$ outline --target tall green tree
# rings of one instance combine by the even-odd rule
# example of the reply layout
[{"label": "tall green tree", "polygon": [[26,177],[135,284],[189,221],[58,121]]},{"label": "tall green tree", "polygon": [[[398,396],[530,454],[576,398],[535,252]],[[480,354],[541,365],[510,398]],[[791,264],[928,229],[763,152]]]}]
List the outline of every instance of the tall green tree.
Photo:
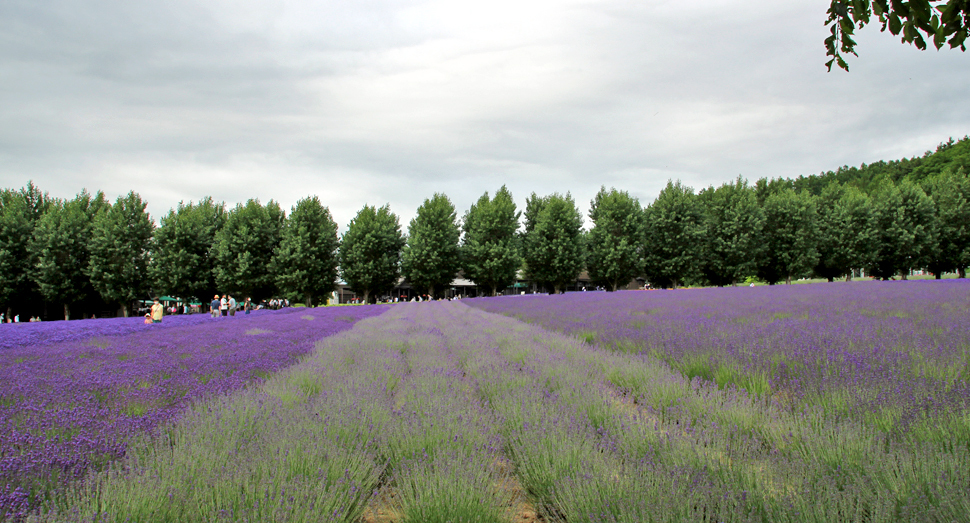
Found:
[{"label": "tall green tree", "polygon": [[96,217],[112,206],[100,191],[93,196],[83,191],[72,200],[53,202],[34,228],[31,249],[33,253],[34,269],[32,276],[45,300],[54,303],[62,303],[65,321],[70,319],[72,304],[85,298],[94,291],[88,272],[90,260],[90,245]]},{"label": "tall green tree", "polygon": [[756,262],[763,247],[760,236],[764,225],[764,214],[758,204],[754,190],[739,176],[733,183],[726,183],[717,188],[710,187],[700,192],[698,200],[703,204],[705,238],[701,245],[702,249],[700,265],[703,274],[713,285],[722,286],[742,281],[756,272]]},{"label": "tall green tree", "polygon": [[619,191],[614,188],[607,191],[604,185],[591,201],[589,215],[592,225],[587,237],[587,272],[592,282],[597,285],[601,285],[612,291],[616,291],[621,285],[625,285],[640,273],[643,263],[643,212],[638,200],[624,191]]},{"label": "tall green tree", "polygon": [[301,299],[307,307],[313,306],[316,297],[331,293],[335,288],[338,275],[338,228],[327,207],[323,206],[317,196],[312,196],[297,201],[283,227],[281,240],[276,250],[271,266],[271,271],[275,276],[277,286],[285,296],[292,300]]},{"label": "tall green tree", "polygon": [[429,296],[437,296],[452,283],[461,266],[459,252],[460,228],[455,207],[445,194],[436,193],[433,197],[424,201],[409,225],[407,243],[402,254],[402,273],[418,289],[426,291]]},{"label": "tall green tree", "polygon": [[522,244],[527,277],[557,294],[571,283],[575,282],[584,265],[584,238],[582,229],[583,217],[570,194],[563,195],[556,193],[540,198],[534,192],[527,201],[526,212],[526,223]]},{"label": "tall green tree", "polygon": [[898,186],[887,181],[873,193],[874,227],[873,256],[867,270],[869,274],[887,280],[898,273],[904,280],[911,269],[925,267],[929,264],[931,252],[936,241],[935,212],[933,201],[919,186],[907,180],[903,180]]},{"label": "tall green tree", "polygon": [[700,247],[705,236],[703,208],[692,188],[684,186],[679,182],[669,181],[652,205],[644,210],[645,220],[644,235],[645,273],[651,284],[661,287],[671,286],[675,289],[682,283],[700,272]]},{"label": "tall green tree", "polygon": [[30,245],[33,230],[37,222],[46,211],[51,200],[30,181],[22,190],[4,189],[0,190],[0,307],[6,308],[6,318],[10,318],[16,307],[21,307],[36,296],[34,285],[30,277],[33,263]]},{"label": "tall green tree", "polygon": [[276,292],[275,277],[270,271],[270,264],[281,239],[281,232],[285,218],[285,213],[275,201],[271,200],[264,206],[256,199],[249,199],[245,205],[239,204],[227,214],[225,225],[216,232],[213,247],[213,252],[215,283],[221,291],[233,294],[240,298],[249,297],[256,301],[273,296]]},{"label": "tall green tree", "polygon": [[793,277],[805,276],[818,263],[819,255],[816,248],[819,232],[817,207],[814,198],[807,192],[797,193],[791,188],[781,190],[767,197],[764,203],[763,210],[765,219],[762,236],[763,248],[758,263],[758,276],[770,284],[783,280],[790,285]]},{"label": "tall green tree", "polygon": [[934,202],[937,216],[937,241],[931,248],[927,267],[939,280],[943,272],[957,271],[960,277],[965,278],[966,268],[970,263],[970,180],[960,169],[956,172],[949,171],[928,180],[923,184]]},{"label": "tall green tree", "polygon": [[196,204],[191,201],[187,204],[181,202],[160,220],[160,225],[154,235],[153,253],[150,269],[156,292],[185,298],[197,298],[206,301],[216,292],[213,252],[216,235],[226,222],[225,203],[215,203],[211,197],[206,197]]},{"label": "tall green tree", "polygon": [[892,35],[902,35],[902,41],[915,45],[919,49],[923,50],[927,48],[926,38],[939,50],[947,42],[951,48],[959,48],[965,52],[965,41],[970,31],[970,3],[965,0],[831,0],[826,25],[831,26],[831,35],[824,41],[828,56],[833,56],[826,64],[830,72],[833,63],[848,72],[848,66],[841,53],[856,55],[855,50],[856,43],[853,38],[856,25],[860,30],[874,17],[882,24],[881,31],[888,29]]},{"label": "tall green tree", "polygon": [[503,185],[490,200],[487,192],[467,211],[463,218],[463,237],[460,251],[464,275],[479,286],[487,287],[494,297],[499,291],[513,284],[522,261],[517,234],[521,212],[517,211],[510,191]]},{"label": "tall green tree", "polygon": [[856,187],[833,182],[824,188],[818,199],[819,231],[817,246],[820,259],[812,271],[817,275],[832,281],[836,278],[844,276],[849,280],[854,269],[860,269],[869,265],[874,237],[872,202],[868,196]]},{"label": "tall green tree", "polygon": [[18,297],[22,292],[28,281],[29,270],[28,243],[32,229],[26,203],[19,193],[13,190],[5,189],[0,192],[0,306],[5,306],[6,312],[6,318],[10,318]]},{"label": "tall green tree", "polygon": [[145,209],[147,204],[133,191],[123,197],[119,197],[113,205],[96,215],[93,224],[90,243],[90,254],[87,272],[93,286],[106,302],[120,303],[123,316],[128,317],[128,305],[149,290],[150,279],[148,272],[151,242],[154,224]]},{"label": "tall green tree", "polygon": [[342,238],[339,252],[341,276],[354,291],[363,295],[364,302],[374,303],[378,296],[393,289],[400,277],[401,265],[401,253],[406,241],[401,231],[398,216],[392,213],[388,205],[378,208],[365,205],[351,221],[346,232]]}]

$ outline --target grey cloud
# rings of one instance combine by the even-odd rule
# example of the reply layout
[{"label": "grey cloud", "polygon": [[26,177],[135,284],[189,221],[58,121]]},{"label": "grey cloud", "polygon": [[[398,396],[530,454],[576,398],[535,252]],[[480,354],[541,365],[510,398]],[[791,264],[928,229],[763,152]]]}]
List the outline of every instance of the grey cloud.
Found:
[{"label": "grey cloud", "polygon": [[445,191],[462,211],[481,193],[507,183],[520,201],[531,192],[571,191],[583,207],[602,184],[629,190],[648,203],[671,177],[698,188],[743,176],[792,176],[922,152],[948,137],[968,134],[970,106],[961,103],[970,80],[966,54],[950,51],[919,52],[870,26],[858,35],[860,58],[851,58],[852,73],[824,72],[824,6],[814,1],[697,2],[561,1],[467,3],[424,1],[311,2],[265,1],[181,2],[148,4],[115,2],[4,2],[0,12],[0,186],[19,186],[31,179],[62,197],[86,187],[115,195],[134,189],[145,195],[156,218],[178,202],[209,194],[232,203],[254,197],[290,205],[303,195],[319,193],[343,225],[361,205],[390,203],[405,225],[423,198]]}]

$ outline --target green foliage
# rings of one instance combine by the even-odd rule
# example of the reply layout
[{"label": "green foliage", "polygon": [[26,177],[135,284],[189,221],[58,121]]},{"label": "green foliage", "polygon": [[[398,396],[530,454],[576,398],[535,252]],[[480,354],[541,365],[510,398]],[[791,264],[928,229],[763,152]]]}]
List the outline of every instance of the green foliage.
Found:
[{"label": "green foliage", "polygon": [[28,241],[32,227],[24,199],[16,191],[4,189],[0,196],[0,305],[6,305],[9,311],[18,295],[22,290],[27,281],[27,270],[29,266],[28,249]]},{"label": "green foliage", "polygon": [[362,294],[365,302],[374,302],[379,294],[390,291],[397,283],[400,277],[401,252],[406,242],[402,234],[398,218],[386,205],[378,209],[372,206],[365,205],[351,222],[342,239],[339,252],[341,276],[355,292]]},{"label": "green foliage", "polygon": [[557,193],[541,198],[533,193],[527,201],[525,217],[525,228],[522,245],[527,277],[541,286],[558,293],[571,283],[575,282],[584,264],[584,255],[582,225],[583,218],[570,194],[562,195]]},{"label": "green foliage", "polygon": [[938,240],[932,247],[927,268],[939,278],[943,272],[957,270],[962,276],[970,262],[970,200],[970,181],[961,169],[959,172],[948,171],[936,177],[927,180],[924,186],[934,202],[936,209]]},{"label": "green foliage", "polygon": [[589,216],[593,224],[587,236],[587,271],[592,282],[614,291],[638,275],[642,267],[642,243],[643,212],[638,200],[632,197],[626,191],[617,191],[614,187],[608,191],[603,186],[591,202]]},{"label": "green foliage", "polygon": [[808,193],[797,193],[792,189],[784,189],[766,198],[763,208],[765,219],[762,239],[763,251],[758,263],[758,276],[769,284],[773,284],[783,279],[789,284],[792,278],[804,275],[817,264],[819,256],[816,246],[818,234],[818,215],[814,199]]},{"label": "green foliage", "polygon": [[437,192],[433,197],[424,201],[409,225],[407,243],[402,254],[402,273],[417,289],[425,291],[432,297],[438,295],[451,284],[460,268],[459,242],[460,238],[460,228],[455,207],[447,196]]},{"label": "green foliage", "polygon": [[314,298],[334,291],[338,274],[338,228],[330,213],[328,208],[324,207],[316,195],[299,200],[293,208],[283,227],[281,239],[270,267],[278,287],[284,295],[293,300],[303,298],[305,306],[313,306]]},{"label": "green foliage", "polygon": [[64,304],[64,320],[70,319],[70,304],[85,298],[93,289],[87,272],[90,261],[90,246],[95,218],[112,206],[100,191],[94,197],[83,191],[70,201],[54,201],[39,220],[33,232],[31,247],[34,269],[31,275],[45,301]]},{"label": "green foliage", "polygon": [[11,189],[0,190],[0,307],[5,305],[8,318],[16,305],[20,305],[31,297],[32,286],[29,275],[32,266],[30,243],[33,228],[50,204],[50,199],[31,182],[19,191]]},{"label": "green foliage", "polygon": [[844,186],[834,182],[824,189],[818,200],[819,228],[817,247],[819,259],[813,270],[815,274],[833,282],[834,278],[851,274],[852,269],[867,266],[871,256],[871,246],[874,235],[871,199],[854,186]]},{"label": "green foliage", "polygon": [[517,211],[510,191],[503,185],[490,200],[487,192],[464,214],[462,227],[464,235],[460,251],[463,271],[466,277],[478,285],[488,287],[492,295],[497,295],[500,290],[514,283],[516,279],[516,273],[522,261],[517,240],[518,221],[521,213]]},{"label": "green foliage", "polygon": [[964,0],[912,0],[905,2],[894,0],[831,0],[826,25],[831,25],[831,35],[824,41],[828,55],[833,57],[825,64],[830,72],[834,63],[848,72],[848,66],[841,53],[856,55],[853,37],[856,26],[860,29],[869,23],[872,15],[876,16],[882,25],[881,31],[888,29],[892,35],[900,35],[903,42],[912,44],[924,51],[927,46],[924,34],[938,50],[947,42],[951,48],[966,50],[964,43],[970,30],[970,4]]},{"label": "green foliage", "polygon": [[669,181],[658,197],[644,212],[645,218],[645,272],[648,279],[655,287],[677,287],[698,273],[698,263],[700,255],[700,246],[705,236],[703,208],[692,188],[683,186],[679,181],[675,182]]},{"label": "green foliage", "polygon": [[809,176],[799,176],[790,182],[799,191],[806,191],[819,196],[823,190],[834,181],[844,185],[854,186],[869,194],[875,191],[887,180],[897,184],[906,179],[920,182],[948,171],[970,173],[970,136],[956,142],[951,138],[946,142],[939,144],[935,151],[926,151],[922,157],[904,158],[899,160],[881,161],[856,167],[843,166],[836,170]]},{"label": "green foliage", "polygon": [[698,196],[704,207],[704,227],[706,235],[700,259],[700,265],[704,276],[714,285],[721,286],[736,283],[755,273],[756,267],[755,262],[759,257],[762,246],[760,238],[765,219],[754,192],[747,182],[739,177],[734,183],[727,183],[718,188],[710,187],[702,191]]},{"label": "green foliage", "polygon": [[124,316],[128,315],[128,303],[141,296],[148,290],[149,278],[148,272],[149,252],[154,225],[145,210],[146,206],[141,197],[132,191],[126,197],[119,197],[113,205],[98,213],[94,218],[90,244],[90,255],[87,272],[93,286],[107,302],[120,303]]},{"label": "green foliage", "polygon": [[887,182],[873,194],[873,211],[875,231],[873,242],[873,256],[867,269],[867,273],[880,278],[887,279],[900,272],[904,278],[911,269],[925,267],[929,261],[936,238],[935,210],[933,200],[916,184],[905,180],[898,186]]},{"label": "green foliage", "polygon": [[216,232],[213,247],[214,271],[217,288],[244,297],[251,297],[255,302],[276,294],[275,280],[269,269],[270,263],[281,238],[281,231],[285,218],[285,213],[275,201],[271,200],[265,206],[261,205],[258,199],[249,199],[245,205],[238,204],[227,216],[225,225]]},{"label": "green foliage", "polygon": [[155,231],[153,253],[150,271],[157,293],[187,298],[198,298],[204,301],[211,297],[216,290],[212,251],[217,233],[226,222],[226,212],[224,203],[215,203],[211,197],[206,197],[197,204],[180,202],[177,208],[161,219],[159,228]]}]

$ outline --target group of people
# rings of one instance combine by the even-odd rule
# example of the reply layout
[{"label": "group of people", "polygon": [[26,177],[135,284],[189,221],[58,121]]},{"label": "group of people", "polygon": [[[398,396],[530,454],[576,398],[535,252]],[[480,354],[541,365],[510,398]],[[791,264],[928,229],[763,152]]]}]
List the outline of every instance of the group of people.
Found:
[{"label": "group of people", "polygon": [[275,298],[270,300],[267,304],[269,308],[273,310],[277,310],[283,308],[291,306],[287,299],[277,299]]},{"label": "group of people", "polygon": [[[0,313],[0,323],[20,323],[19,314],[15,315],[11,317],[6,317],[4,313]],[[31,316],[28,322],[39,322],[43,321],[39,315],[37,316]]]},{"label": "group of people", "polygon": [[233,296],[226,294],[221,296],[217,294],[210,303],[210,313],[213,318],[224,316],[234,316],[237,310],[241,308],[248,315],[253,308],[250,298],[246,298],[241,305],[237,302]]}]

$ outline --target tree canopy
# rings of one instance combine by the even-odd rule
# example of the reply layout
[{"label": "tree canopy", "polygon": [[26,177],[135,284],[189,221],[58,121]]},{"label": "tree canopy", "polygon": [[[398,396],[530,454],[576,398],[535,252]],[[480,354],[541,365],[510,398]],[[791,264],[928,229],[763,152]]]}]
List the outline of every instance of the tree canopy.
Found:
[{"label": "tree canopy", "polygon": [[155,231],[151,272],[156,292],[186,298],[196,298],[206,302],[216,292],[215,265],[213,250],[217,232],[225,225],[227,215],[224,203],[217,203],[209,196],[196,203],[179,203],[177,208],[172,210],[160,220],[160,227]]},{"label": "tree canopy", "polygon": [[760,237],[765,219],[764,214],[757,202],[756,195],[747,182],[740,177],[732,183],[726,183],[717,188],[710,187],[701,191],[698,197],[704,208],[704,224],[705,234],[700,257],[698,261],[704,276],[713,284],[719,286],[737,283],[754,274],[756,270],[756,262],[763,247]]},{"label": "tree canopy", "polygon": [[671,287],[675,288],[698,272],[698,261],[705,232],[702,206],[691,188],[682,185],[679,181],[675,182],[670,180],[653,203],[645,209],[644,226],[644,269],[649,282],[658,287]]},{"label": "tree canopy", "polygon": [[124,316],[128,317],[128,303],[143,296],[148,289],[150,281],[148,270],[151,241],[155,226],[146,210],[146,204],[137,193],[130,192],[124,197],[119,197],[114,204],[95,216],[90,244],[90,256],[88,266],[88,275],[94,287],[106,301],[119,304]]},{"label": "tree canopy", "polygon": [[424,292],[433,297],[438,295],[453,282],[456,275],[460,269],[459,243],[460,239],[460,228],[455,207],[446,195],[436,192],[433,197],[424,201],[409,224],[407,243],[402,254],[402,273],[418,292]]},{"label": "tree canopy", "polygon": [[96,217],[107,210],[111,205],[100,191],[93,196],[83,191],[72,200],[53,202],[34,228],[31,246],[34,262],[33,280],[46,301],[63,304],[64,320],[70,319],[70,308],[72,304],[85,298],[93,289],[88,273],[92,233]]},{"label": "tree canopy", "polygon": [[604,185],[591,201],[589,215],[592,222],[592,226],[587,236],[587,272],[592,282],[613,291],[628,283],[642,271],[643,223],[643,212],[638,200],[625,191],[619,191],[612,187],[608,192]]},{"label": "tree canopy", "polygon": [[275,201],[271,200],[264,206],[256,199],[249,199],[245,205],[240,204],[228,213],[224,226],[216,233],[213,247],[214,273],[218,289],[243,297],[247,296],[257,301],[273,296],[276,290],[274,275],[270,271],[270,263],[280,240],[281,231],[285,218],[285,213]]},{"label": "tree canopy", "polygon": [[914,45],[921,50],[927,49],[927,39],[939,50],[946,44],[951,48],[959,48],[965,52],[965,41],[970,30],[970,3],[966,0],[831,0],[827,15],[826,25],[830,26],[831,35],[825,39],[826,55],[833,57],[825,64],[830,72],[833,64],[847,71],[849,67],[842,54],[857,55],[855,51],[856,43],[853,38],[855,29],[862,29],[874,17],[882,24],[881,31],[889,30],[892,35],[901,36],[902,42]]},{"label": "tree canopy", "polygon": [[309,307],[315,303],[314,298],[334,291],[338,274],[338,228],[327,207],[323,206],[316,195],[299,200],[284,223],[280,241],[269,270],[275,275],[275,282],[282,293],[290,299],[302,299],[305,305]]},{"label": "tree canopy", "polygon": [[806,274],[818,263],[819,255],[816,247],[818,239],[818,217],[816,205],[813,197],[806,193],[798,193],[789,188],[777,192],[767,197],[763,206],[765,220],[761,239],[764,248],[758,261],[758,276],[769,284],[773,284],[781,280],[791,283],[792,277]]},{"label": "tree canopy", "polygon": [[521,213],[516,211],[516,207],[510,191],[503,185],[491,199],[486,191],[479,199],[464,215],[462,228],[464,233],[461,249],[462,266],[465,276],[478,285],[487,287],[493,297],[502,289],[514,283],[522,260],[517,235]]},{"label": "tree canopy", "polygon": [[365,302],[374,302],[380,294],[390,291],[397,283],[400,277],[401,261],[401,252],[406,242],[397,216],[391,212],[388,205],[378,208],[365,205],[351,221],[347,231],[343,236],[339,250],[340,270],[342,277],[355,292],[362,294]]},{"label": "tree canopy", "polygon": [[570,194],[562,195],[557,192],[542,198],[533,193],[527,201],[524,237],[522,245],[527,277],[554,293],[558,293],[568,285],[575,282],[584,265],[584,246],[582,228],[583,218]]}]

